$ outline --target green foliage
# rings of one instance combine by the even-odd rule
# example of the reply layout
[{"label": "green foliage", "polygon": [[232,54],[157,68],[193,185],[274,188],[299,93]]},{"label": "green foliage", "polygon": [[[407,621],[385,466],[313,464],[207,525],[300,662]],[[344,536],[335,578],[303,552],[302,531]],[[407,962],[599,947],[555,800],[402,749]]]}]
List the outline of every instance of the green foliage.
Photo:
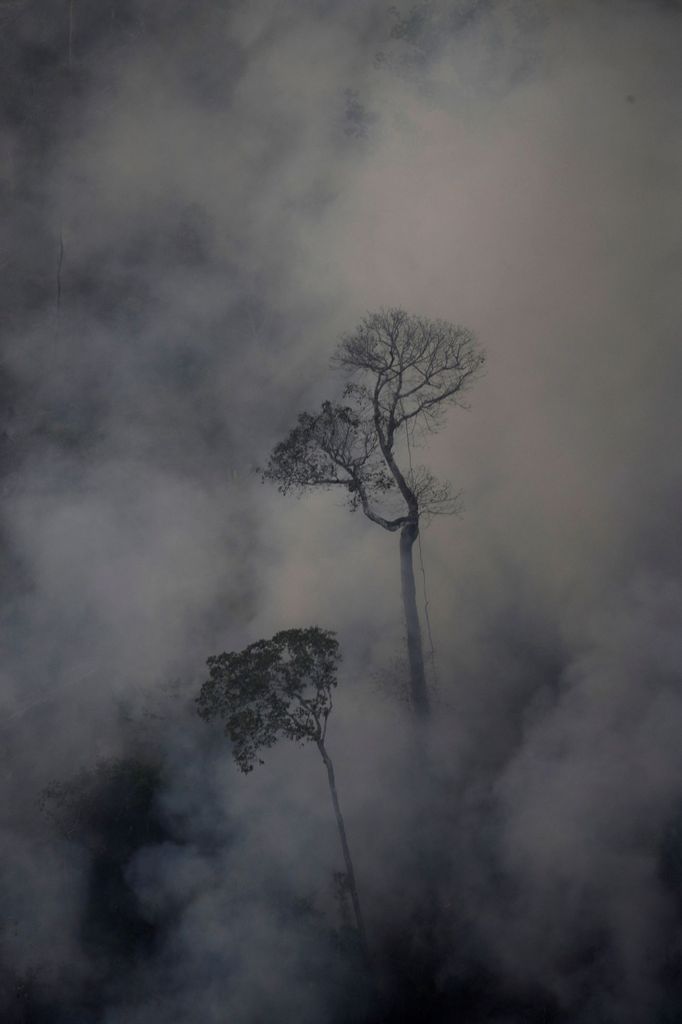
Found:
[{"label": "green foliage", "polygon": [[323,743],[328,717],[332,708],[332,690],[336,685],[336,669],[341,656],[335,633],[316,627],[281,631],[268,640],[260,640],[237,652],[224,653],[207,659],[210,677],[203,685],[197,700],[197,711],[205,721],[224,720],[226,734],[232,742],[233,757],[242,772],[250,772],[256,763],[264,763],[259,755],[261,750],[272,747],[281,737],[302,743],[309,741]]}]

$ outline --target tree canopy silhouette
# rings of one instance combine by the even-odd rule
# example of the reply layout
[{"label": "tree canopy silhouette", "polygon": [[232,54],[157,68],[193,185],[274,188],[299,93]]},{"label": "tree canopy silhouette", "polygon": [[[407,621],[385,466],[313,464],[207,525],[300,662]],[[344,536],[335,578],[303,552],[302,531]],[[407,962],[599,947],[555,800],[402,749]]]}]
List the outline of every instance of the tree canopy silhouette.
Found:
[{"label": "tree canopy silhouette", "polygon": [[331,363],[348,377],[341,402],[324,401],[318,414],[303,412],[286,438],[274,447],[262,477],[277,484],[282,494],[317,488],[345,488],[351,509],[361,509],[368,519],[390,532],[400,531],[401,588],[406,627],[412,701],[415,712],[422,718],[430,711],[417,606],[412,553],[422,519],[438,514],[451,514],[457,510],[457,497],[447,482],[439,482],[427,467],[413,466],[411,452],[415,442],[442,427],[447,406],[464,405],[463,396],[481,369],[485,358],[472,332],[449,322],[411,315],[397,307],[366,315],[354,332],[341,339]]},{"label": "tree canopy silhouette", "polygon": [[325,744],[328,720],[333,706],[332,693],[337,684],[336,672],[341,656],[338,642],[333,632],[316,627],[282,630],[268,640],[260,640],[237,652],[225,652],[207,660],[211,676],[203,685],[197,700],[198,713],[205,721],[220,719],[231,742],[234,759],[242,772],[249,773],[256,763],[262,764],[261,751],[271,747],[282,737],[298,743],[314,742],[324,762],[345,865],[348,887],[363,955],[368,959],[366,936],[353,864],[338,796],[333,765]]}]

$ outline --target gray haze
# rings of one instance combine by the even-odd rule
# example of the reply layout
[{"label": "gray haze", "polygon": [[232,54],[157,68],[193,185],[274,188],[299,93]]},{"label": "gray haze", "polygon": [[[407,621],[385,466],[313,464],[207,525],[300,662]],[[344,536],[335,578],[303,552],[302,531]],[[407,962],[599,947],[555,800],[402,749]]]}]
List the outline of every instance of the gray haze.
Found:
[{"label": "gray haze", "polygon": [[[681,11],[674,3],[433,0],[412,28],[375,2],[216,2],[108,5],[96,16],[76,0],[68,69],[68,4],[3,3],[0,24],[14,48],[7,96],[52,73],[63,92],[31,115],[52,125],[37,142],[20,117],[9,117],[0,137],[7,211],[0,255],[6,304],[2,362],[10,383],[4,410],[2,704],[6,918],[2,955],[18,974],[39,970],[58,993],[96,970],[78,927],[89,854],[55,835],[34,807],[43,788],[134,745],[161,748],[167,768],[159,804],[175,841],[151,842],[136,853],[126,876],[144,908],[168,915],[167,937],[143,975],[109,994],[99,1018],[107,1024],[274,1019],[324,1022],[332,995],[299,985],[304,965],[330,954],[278,911],[280,891],[299,891],[333,921],[330,873],[341,868],[321,768],[312,749],[276,749],[259,772],[239,777],[223,744],[185,712],[203,679],[205,658],[290,626],[316,624],[338,631],[346,659],[330,734],[370,929],[399,915],[396,892],[409,890],[410,853],[400,839],[409,786],[401,759],[410,737],[403,696],[397,542],[329,495],[285,499],[259,483],[255,470],[301,410],[340,390],[326,366],[337,337],[369,310],[394,305],[475,329],[488,355],[486,375],[419,456],[463,492],[464,515],[434,522],[422,535],[437,679],[434,749],[439,773],[444,906],[452,907],[452,942],[469,944],[509,984],[545,987],[571,1021],[660,1021],[660,965],[681,943],[677,909],[661,884],[661,850],[682,821],[680,333]],[[586,964],[576,951],[603,942],[604,962]]]}]

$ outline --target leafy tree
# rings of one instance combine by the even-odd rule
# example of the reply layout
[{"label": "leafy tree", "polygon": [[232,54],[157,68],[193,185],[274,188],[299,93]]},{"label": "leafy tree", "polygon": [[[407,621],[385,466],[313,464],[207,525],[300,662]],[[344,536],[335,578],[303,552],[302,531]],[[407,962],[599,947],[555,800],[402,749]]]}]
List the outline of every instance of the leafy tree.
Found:
[{"label": "leafy tree", "polygon": [[261,751],[271,747],[282,737],[301,744],[314,741],[324,762],[347,875],[348,886],[363,954],[367,955],[366,937],[353,865],[337,791],[333,764],[325,744],[328,720],[333,707],[332,692],[337,683],[336,670],[341,657],[338,643],[333,632],[314,627],[277,632],[270,640],[260,640],[237,652],[224,653],[208,658],[210,677],[203,685],[197,700],[198,713],[206,721],[218,719],[224,722],[226,735],[231,739],[234,759],[242,772],[249,773],[256,763],[262,764]]},{"label": "leafy tree", "polygon": [[412,446],[441,427],[448,405],[463,405],[463,396],[483,365],[484,355],[468,329],[443,321],[414,316],[394,307],[366,316],[353,333],[341,339],[331,364],[348,376],[343,403],[324,402],[318,414],[302,413],[290,434],[273,449],[262,478],[276,483],[282,493],[301,492],[317,487],[346,489],[351,509],[361,509],[367,518],[389,532],[400,532],[401,591],[406,625],[412,704],[418,717],[428,716],[429,707],[413,567],[413,549],[422,520],[436,514],[454,513],[458,504],[448,484],[438,482],[426,467],[412,467]]}]

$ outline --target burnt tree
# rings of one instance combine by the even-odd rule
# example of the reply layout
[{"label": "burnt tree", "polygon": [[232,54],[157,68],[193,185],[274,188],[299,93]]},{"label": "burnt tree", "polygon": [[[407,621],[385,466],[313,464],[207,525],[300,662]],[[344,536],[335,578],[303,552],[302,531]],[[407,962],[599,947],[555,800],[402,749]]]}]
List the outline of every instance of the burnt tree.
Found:
[{"label": "burnt tree", "polygon": [[430,516],[456,512],[457,500],[448,484],[437,481],[427,467],[412,467],[412,447],[442,426],[447,406],[463,405],[463,396],[483,366],[484,356],[471,332],[457,324],[411,315],[395,307],[366,316],[353,333],[341,339],[331,363],[347,377],[342,402],[324,402],[318,414],[302,413],[292,431],[274,449],[262,474],[264,480],[275,482],[283,493],[304,491],[315,487],[346,489],[351,509],[361,509],[367,518],[387,531],[400,533],[401,592],[405,620],[412,703],[415,714],[422,720],[430,713],[412,555],[422,522]]}]

